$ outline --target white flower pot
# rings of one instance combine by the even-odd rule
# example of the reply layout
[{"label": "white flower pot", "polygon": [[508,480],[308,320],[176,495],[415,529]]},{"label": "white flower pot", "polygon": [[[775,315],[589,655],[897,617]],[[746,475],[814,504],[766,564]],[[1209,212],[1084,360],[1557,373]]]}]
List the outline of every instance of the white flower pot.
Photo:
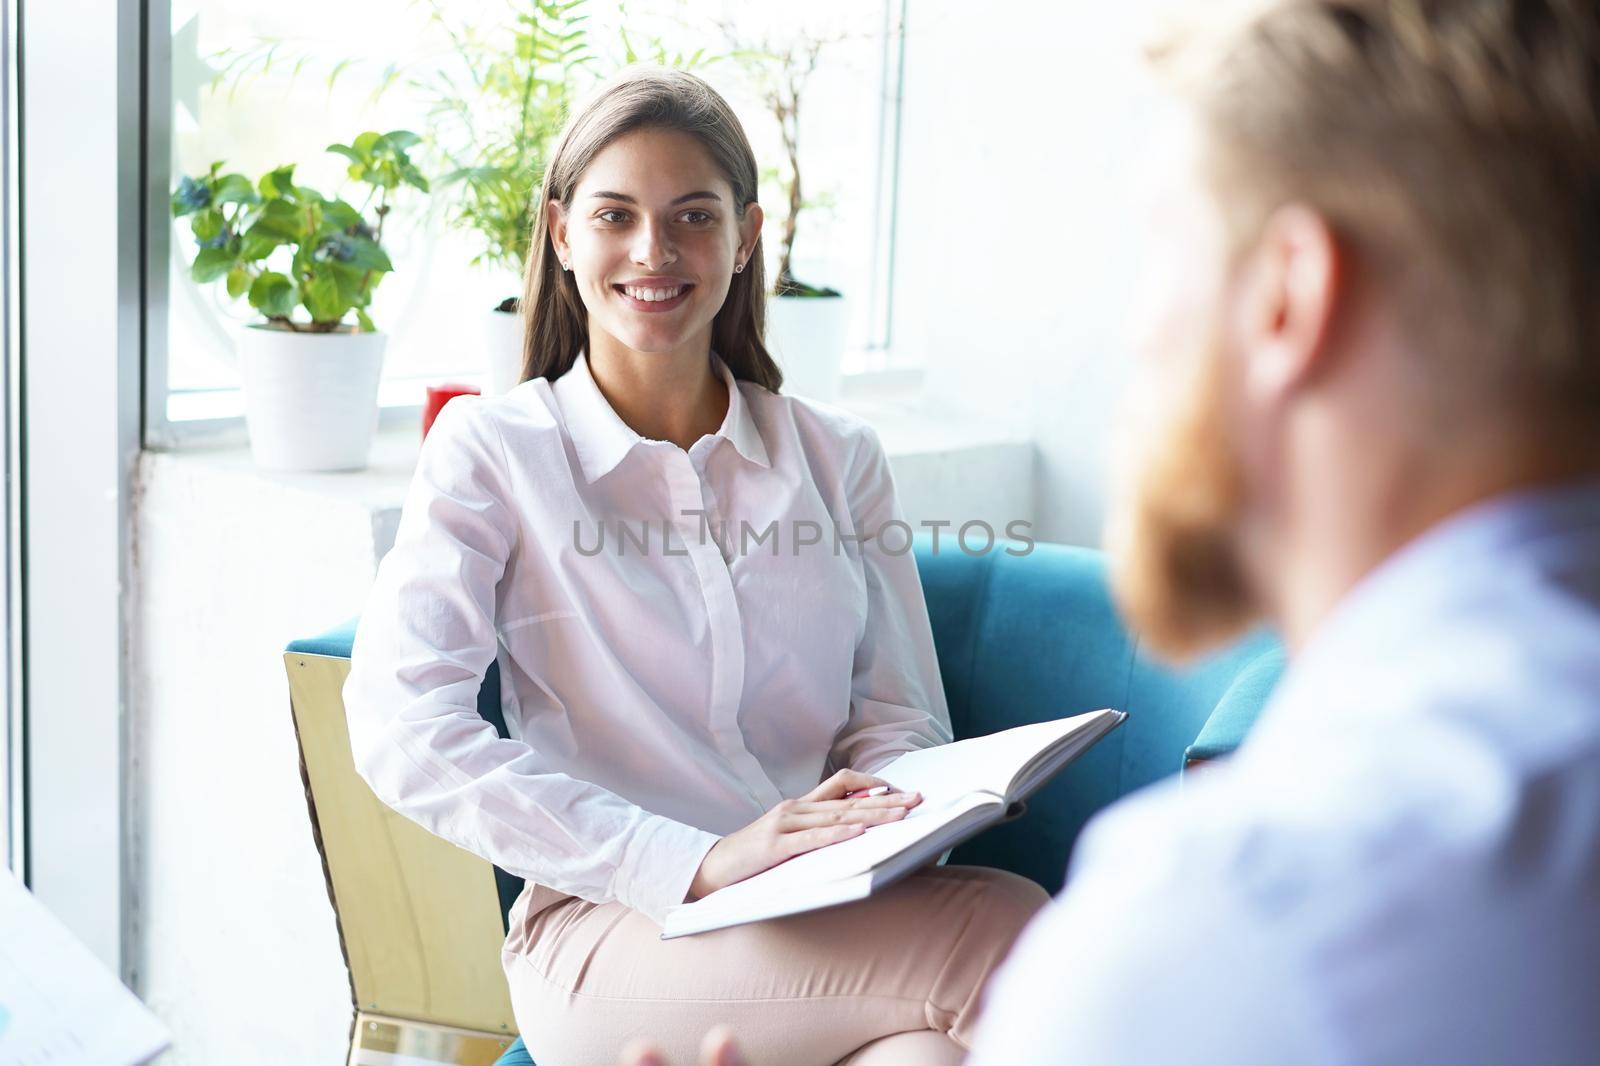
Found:
[{"label": "white flower pot", "polygon": [[767,302],[766,345],[778,362],[784,374],[783,392],[831,404],[837,399],[841,366],[849,323],[849,307],[843,296],[811,297],[770,297]]},{"label": "white flower pot", "polygon": [[311,333],[251,325],[242,329],[239,340],[240,366],[252,455],[258,468],[279,471],[359,470],[366,467],[378,417],[377,398],[387,335],[381,332]]},{"label": "white flower pot", "polygon": [[506,312],[491,308],[483,321],[486,378],[482,392],[486,396],[503,394],[520,383],[524,353],[524,324],[521,312]]}]

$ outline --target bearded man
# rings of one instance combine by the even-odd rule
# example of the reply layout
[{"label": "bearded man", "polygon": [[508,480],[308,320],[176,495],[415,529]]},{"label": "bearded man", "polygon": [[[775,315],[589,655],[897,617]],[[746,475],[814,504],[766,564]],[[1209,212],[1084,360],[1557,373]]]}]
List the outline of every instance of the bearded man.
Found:
[{"label": "bearded man", "polygon": [[1593,3],[1556,0],[1279,0],[1174,36],[1153,57],[1177,98],[1168,178],[1152,210],[1160,240],[1132,434],[1137,446],[1107,533],[1118,602],[1149,644],[1183,659],[1266,619],[1284,635],[1291,665],[1251,734],[1227,763],[1126,798],[1085,827],[1063,893],[1031,924],[990,986],[971,1063],[1592,1063],[1600,1044],[1600,14]]},{"label": "bearded man", "polygon": [[[1123,799],[1085,827],[1062,892],[1028,927],[988,988],[970,1065],[1195,1063],[1261,1064],[1580,1063],[1600,1056],[1600,166],[1600,12],[1591,0],[1268,0],[1224,17],[1213,3],[1192,6],[1202,20],[1153,51],[1173,104],[1160,190],[1151,209],[1150,291],[1129,457],[1107,536],[1117,600],[1147,644],[1183,660],[1266,620],[1284,635],[1291,665],[1251,734],[1231,759]],[[734,1062],[726,1032],[709,1037],[706,1061]]]}]

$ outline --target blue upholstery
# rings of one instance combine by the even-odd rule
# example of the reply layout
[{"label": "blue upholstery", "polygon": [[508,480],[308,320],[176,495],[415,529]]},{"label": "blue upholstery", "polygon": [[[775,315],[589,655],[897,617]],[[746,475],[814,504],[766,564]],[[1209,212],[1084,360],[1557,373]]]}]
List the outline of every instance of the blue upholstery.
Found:
[{"label": "blue upholstery", "polygon": [[[996,827],[956,850],[950,862],[996,866],[1029,876],[1053,893],[1060,889],[1072,843],[1088,817],[1121,795],[1178,771],[1190,760],[1219,757],[1234,749],[1254,720],[1284,667],[1281,647],[1269,634],[1257,633],[1187,669],[1173,670],[1145,658],[1119,620],[1109,597],[1102,555],[1095,550],[1040,544],[1023,557],[1000,550],[969,557],[946,539],[937,555],[923,536],[915,547],[955,734],[960,738],[1106,707],[1128,711],[1129,719],[1030,800],[1025,817]],[[349,656],[354,620],[325,634],[289,645],[289,651]],[[503,735],[497,666],[491,665],[480,695],[479,710]],[[520,881],[498,870],[503,915],[520,889]],[[497,1066],[532,1066],[520,1040],[499,1059]]]},{"label": "blue upholstery", "polygon": [[[1101,552],[1041,543],[1024,557],[997,551],[974,557],[953,549],[932,554],[927,543],[918,542],[918,559],[955,734],[960,738],[1107,707],[1128,711],[1129,719],[1031,799],[1025,817],[993,828],[955,851],[950,862],[1000,867],[1029,876],[1053,893],[1060,889],[1071,844],[1090,815],[1122,795],[1183,768],[1197,736],[1221,702],[1225,702],[1242,738],[1282,668],[1277,641],[1258,633],[1186,670],[1171,670],[1139,654],[1135,639],[1123,628],[1110,599]],[[1246,673],[1255,679],[1249,686],[1235,686]]]}]

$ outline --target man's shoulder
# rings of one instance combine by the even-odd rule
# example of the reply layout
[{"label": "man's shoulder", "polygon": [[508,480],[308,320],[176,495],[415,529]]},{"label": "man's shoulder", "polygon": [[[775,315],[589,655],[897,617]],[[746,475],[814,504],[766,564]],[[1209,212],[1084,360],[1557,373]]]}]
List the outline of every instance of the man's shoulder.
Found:
[{"label": "man's shoulder", "polygon": [[1172,782],[1136,793],[1103,812],[1085,830],[1064,890],[1030,925],[996,978],[975,1064],[1029,1061],[1027,1047],[1059,1047],[1062,1061],[1225,1061],[1236,1063],[1391,1061],[1538,1061],[1517,1050],[1579,1046],[1600,1036],[1592,1005],[1572,990],[1593,988],[1593,959],[1600,950],[1600,888],[1592,859],[1596,851],[1595,819],[1567,801],[1596,795],[1597,780],[1549,806],[1536,788],[1507,803],[1391,775],[1298,774],[1304,793],[1287,777],[1218,766],[1185,785]]},{"label": "man's shoulder", "polygon": [[1277,847],[1277,831],[1221,812],[1223,767],[1213,768],[1186,784],[1171,779],[1126,797],[1092,819],[1078,841],[1064,891],[1029,925],[995,980],[977,1042],[979,1066],[1038,1060],[1028,1048],[1056,1047],[1061,1062],[1226,1061],[1240,1063],[1337,1061],[1337,1033],[1324,1018],[1307,965],[1309,955],[1284,934],[1277,898],[1293,880],[1295,847]]},{"label": "man's shoulder", "polygon": [[[1592,983],[1600,936],[1600,820],[1592,815],[1600,787],[1600,729],[1584,725],[1565,685],[1548,690],[1555,727],[1516,729],[1504,715],[1483,710],[1503,689],[1472,697],[1450,685],[1433,690],[1436,701],[1382,725],[1367,716],[1313,737],[1281,729],[1214,768],[1134,794],[1101,813],[1084,831],[1056,917],[1055,947],[1065,958],[1089,929],[1103,941],[1102,973],[1120,974],[1120,995],[1143,983],[1181,997],[1185,988],[1228,986],[1216,1012],[1256,1000],[1295,1004],[1303,1030],[1349,1033],[1353,1051],[1400,1060],[1424,1047],[1455,1048],[1475,1062],[1450,1020],[1466,1012],[1479,1020],[1482,1045],[1504,1051],[1529,1037],[1527,1019],[1539,1018],[1549,1040],[1600,1038],[1600,1024],[1571,1003],[1570,988]],[[1518,972],[1514,990],[1492,975]],[[1542,711],[1531,701],[1517,708],[1526,717]]]}]

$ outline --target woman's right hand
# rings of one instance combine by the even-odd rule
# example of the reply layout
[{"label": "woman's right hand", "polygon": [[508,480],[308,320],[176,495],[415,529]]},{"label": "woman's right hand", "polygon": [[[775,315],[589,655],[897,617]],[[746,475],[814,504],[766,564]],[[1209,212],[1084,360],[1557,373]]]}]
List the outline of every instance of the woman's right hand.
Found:
[{"label": "woman's right hand", "polygon": [[878,795],[845,797],[851,793],[889,784],[885,780],[850,770],[840,770],[803,797],[781,801],[754,822],[720,839],[705,855],[687,894],[686,902],[758,874],[792,857],[860,834],[870,826],[900,819],[922,800],[920,793],[890,792]]}]

